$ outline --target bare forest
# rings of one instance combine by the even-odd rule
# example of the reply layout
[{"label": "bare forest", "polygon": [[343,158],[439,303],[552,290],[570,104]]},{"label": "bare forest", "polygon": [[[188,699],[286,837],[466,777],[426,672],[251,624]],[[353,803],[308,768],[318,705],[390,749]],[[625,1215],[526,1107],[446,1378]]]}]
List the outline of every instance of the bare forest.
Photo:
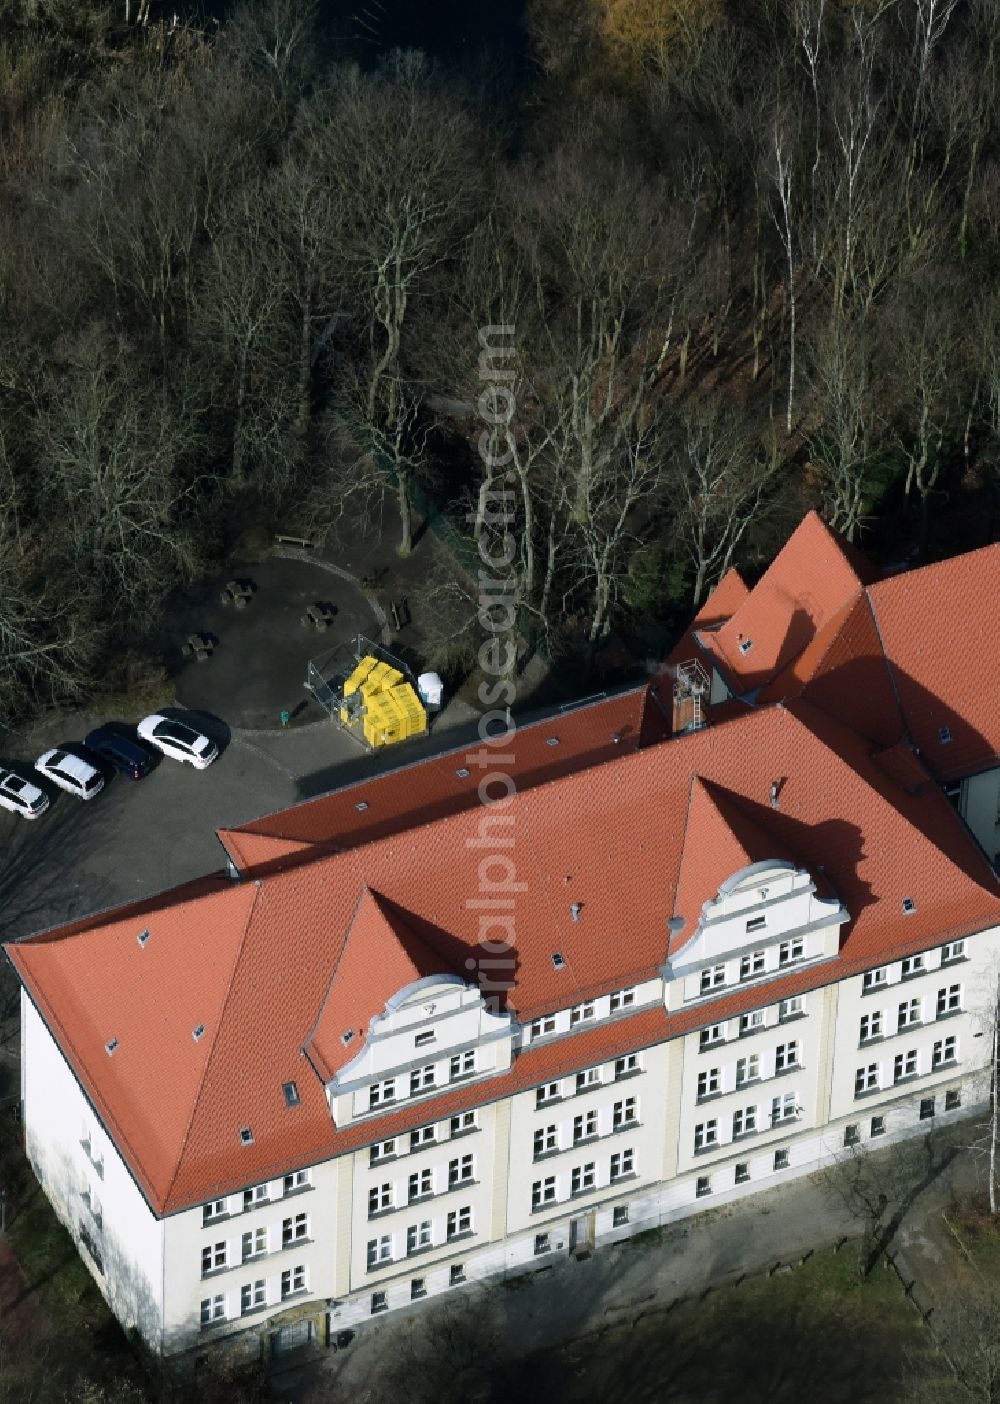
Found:
[{"label": "bare forest", "polygon": [[[251,0],[212,22],[121,0],[0,0],[0,721],[8,725],[51,703],[78,700],[127,660],[142,660],[174,590],[214,569],[249,536],[281,524],[316,533],[389,529],[407,554],[429,503],[471,544],[500,532],[491,503],[507,492],[519,628],[555,655],[682,619],[733,563],[752,573],[807,506],[885,561],[946,554],[994,539],[1000,520],[1000,142],[1000,0],[526,0],[516,61],[470,50],[462,62],[372,43],[301,0]],[[480,329],[511,326],[511,378],[483,386]]]}]

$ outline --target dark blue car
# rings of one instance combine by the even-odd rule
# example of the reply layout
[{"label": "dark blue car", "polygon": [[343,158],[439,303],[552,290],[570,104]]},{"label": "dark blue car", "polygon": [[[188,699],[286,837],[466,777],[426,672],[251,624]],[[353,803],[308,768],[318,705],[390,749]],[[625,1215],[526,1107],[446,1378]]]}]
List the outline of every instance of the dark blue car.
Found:
[{"label": "dark blue car", "polygon": [[137,741],[122,735],[107,726],[103,726],[92,731],[85,737],[84,744],[89,751],[109,764],[118,772],[133,779],[141,779],[153,768],[154,758],[148,750]]}]

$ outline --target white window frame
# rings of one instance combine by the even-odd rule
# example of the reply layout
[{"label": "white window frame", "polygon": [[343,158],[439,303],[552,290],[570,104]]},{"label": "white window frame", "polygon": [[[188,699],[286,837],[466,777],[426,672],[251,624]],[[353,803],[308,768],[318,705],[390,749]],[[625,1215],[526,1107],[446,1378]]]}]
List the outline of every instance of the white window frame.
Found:
[{"label": "white window frame", "polygon": [[609,1010],[612,1014],[635,1005],[638,992],[634,986],[611,993],[609,1004]]}]

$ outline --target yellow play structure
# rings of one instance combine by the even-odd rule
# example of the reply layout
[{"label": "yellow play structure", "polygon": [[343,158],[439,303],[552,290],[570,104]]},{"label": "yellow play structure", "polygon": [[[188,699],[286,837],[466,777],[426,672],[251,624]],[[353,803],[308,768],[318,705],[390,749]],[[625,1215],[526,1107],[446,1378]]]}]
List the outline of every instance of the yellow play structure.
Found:
[{"label": "yellow play structure", "polygon": [[309,664],[306,686],[339,724],[367,748],[375,750],[424,734],[428,725],[427,710],[405,665],[378,645],[359,635],[352,645],[342,646]]}]

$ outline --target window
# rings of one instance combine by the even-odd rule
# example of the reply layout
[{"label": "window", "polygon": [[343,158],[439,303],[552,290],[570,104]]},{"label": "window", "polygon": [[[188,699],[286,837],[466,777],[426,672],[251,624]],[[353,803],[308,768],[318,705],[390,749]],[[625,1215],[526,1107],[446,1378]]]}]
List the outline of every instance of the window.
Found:
[{"label": "window", "polygon": [[627,1126],[635,1125],[637,1121],[637,1098],[631,1097],[615,1103],[613,1108],[612,1127],[614,1131]]},{"label": "window", "polygon": [[[282,1083],[282,1088],[287,1108],[293,1108],[301,1104],[301,1097],[295,1081]],[[205,1026],[199,1026],[203,1034]],[[196,1031],[195,1037],[202,1036]]]},{"label": "window", "polygon": [[570,1028],[574,1027],[582,1022],[592,1020],[595,1016],[595,1004],[591,1001],[572,1007],[570,1011]]},{"label": "window", "polygon": [[561,1084],[558,1082],[553,1082],[548,1084],[541,1086],[536,1089],[536,1106],[540,1106],[552,1101],[558,1100],[560,1096],[560,1088]]},{"label": "window", "polygon": [[447,1219],[447,1238],[450,1240],[462,1235],[472,1233],[472,1211],[471,1206],[464,1206],[457,1210],[449,1212]]},{"label": "window", "polygon": [[450,1137],[455,1137],[466,1133],[475,1130],[477,1124],[475,1111],[468,1111],[450,1118]]},{"label": "window", "polygon": [[777,1045],[775,1052],[775,1072],[779,1073],[798,1066],[798,1044],[796,1039],[786,1043]]},{"label": "window", "polygon": [[576,1073],[576,1092],[581,1093],[600,1085],[601,1081],[600,1069],[596,1067]]},{"label": "window", "polygon": [[415,1036],[414,1044],[416,1048],[423,1047],[436,1042],[436,1035],[434,1030],[425,1030]]},{"label": "window", "polygon": [[476,1070],[476,1055],[475,1050],[469,1050],[464,1053],[452,1056],[450,1063],[450,1080],[455,1080],[473,1075]]},{"label": "window", "polygon": [[858,1123],[846,1125],[844,1133],[844,1146],[849,1147],[860,1143],[860,1128]]},{"label": "window", "polygon": [[369,1217],[391,1210],[394,1205],[394,1199],[393,1186],[391,1182],[386,1182],[381,1185],[372,1187],[369,1191],[368,1209]]},{"label": "window", "polygon": [[534,1241],[534,1255],[539,1256],[550,1252],[550,1237],[548,1233],[535,1234]]},{"label": "window", "polygon": [[921,1000],[915,998],[899,1003],[898,1010],[897,1030],[901,1030],[921,1022]]},{"label": "window", "polygon": [[740,1184],[748,1182],[750,1178],[749,1165],[747,1162],[736,1163],[734,1180],[736,1184]]},{"label": "window", "polygon": [[881,967],[865,972],[863,976],[863,992],[868,992],[883,986],[887,985],[887,967]]},{"label": "window", "polygon": [[936,1068],[955,1061],[957,1057],[957,1037],[953,1035],[934,1043],[933,1048],[932,1068]]},{"label": "window", "polygon": [[744,1109],[734,1110],[732,1121],[732,1134],[733,1138],[753,1133],[756,1129],[756,1106],[751,1106]]},{"label": "window", "polygon": [[556,1015],[550,1015],[532,1021],[530,1028],[530,1034],[532,1040],[552,1034],[556,1031]]},{"label": "window", "polygon": [[632,1053],[619,1058],[615,1062],[615,1078],[618,1079],[632,1075],[641,1071],[638,1054]]},{"label": "window", "polygon": [[228,1201],[225,1199],[220,1199],[203,1205],[203,1225],[207,1225],[215,1220],[226,1217]]},{"label": "window", "polygon": [[743,1058],[739,1058],[736,1063],[736,1087],[738,1088],[759,1078],[759,1055],[754,1054]]},{"label": "window", "polygon": [[894,1083],[917,1074],[917,1050],[913,1049],[896,1055],[894,1059]]},{"label": "window", "polygon": [[629,1223],[629,1209],[627,1205],[618,1205],[613,1207],[613,1217],[612,1228],[623,1227]]},{"label": "window", "polygon": [[786,942],[782,942],[779,947],[779,967],[804,958],[804,943],[803,938],[799,937]]},{"label": "window", "polygon": [[870,1133],[871,1137],[876,1137],[885,1133],[885,1120],[884,1116],[872,1116],[870,1126]]},{"label": "window", "polygon": [[789,1165],[789,1153],[788,1149],[777,1149],[774,1153],[773,1167],[775,1171],[786,1169]]},{"label": "window", "polygon": [[534,1155],[535,1159],[558,1150],[558,1143],[557,1128],[554,1124],[547,1127],[537,1129],[534,1133]]},{"label": "window", "polygon": [[912,914],[916,909],[916,905],[915,900],[911,897],[903,897],[901,904],[904,914]]},{"label": "window", "polygon": [[368,1242],[367,1249],[367,1265],[368,1271],[392,1261],[392,1235],[386,1234]]},{"label": "window", "polygon": [[919,1119],[923,1120],[935,1117],[935,1099],[932,1095],[932,1097],[920,1099]]},{"label": "window", "polygon": [[634,1005],[636,1000],[636,992],[635,988],[630,988],[610,994],[610,1012],[614,1013]]},{"label": "window", "polygon": [[783,1021],[800,1015],[803,1011],[803,996],[795,996],[779,1002],[779,1021]]},{"label": "window", "polygon": [[269,1200],[269,1186],[265,1183],[243,1191],[243,1210],[248,1211]]},{"label": "window", "polygon": [[[410,1095],[417,1095],[434,1087],[436,1080],[436,1064],[429,1064],[421,1068],[415,1069],[410,1073]],[[456,1059],[452,1059],[453,1065]]]},{"label": "window", "polygon": [[285,1218],[282,1224],[282,1248],[287,1247],[294,1243],[307,1240],[309,1236],[309,1219],[307,1214],[301,1213],[293,1217]]},{"label": "window", "polygon": [[800,1112],[796,1093],[787,1093],[772,1099],[771,1119],[772,1126],[797,1117]]},{"label": "window", "polygon": [[762,1029],[765,1025],[765,1014],[764,1010],[754,1010],[740,1016],[739,1030],[741,1035],[751,1033],[757,1030]]},{"label": "window", "polygon": [[882,1037],[882,1011],[876,1011],[872,1013],[862,1016],[860,1021],[859,1042],[864,1043]]},{"label": "window", "polygon": [[246,1314],[266,1305],[266,1279],[258,1279],[252,1283],[244,1284],[241,1289],[241,1314]]},{"label": "window", "polygon": [[301,1169],[283,1177],[283,1193],[287,1195],[301,1189],[308,1187],[310,1183],[310,1171],[306,1169]]},{"label": "window", "polygon": [[879,1083],[879,1065],[876,1061],[856,1070],[855,1096],[878,1089]]},{"label": "window", "polygon": [[766,927],[766,915],[759,915],[746,920],[746,933],[751,934],[763,931]]},{"label": "window", "polygon": [[389,1079],[382,1082],[372,1084],[369,1089],[369,1109],[395,1100],[395,1079]]},{"label": "window", "polygon": [[701,1099],[718,1094],[720,1087],[720,1068],[713,1068],[698,1073],[697,1088],[697,1097]]},{"label": "window", "polygon": [[297,1293],[305,1291],[307,1286],[305,1265],[297,1265],[291,1269],[283,1271],[281,1277],[281,1295],[283,1299]]},{"label": "window", "polygon": [[533,1183],[532,1189],[532,1208],[537,1209],[556,1200],[556,1179],[553,1175]]},{"label": "window", "polygon": [[474,1157],[471,1153],[461,1157],[451,1160],[448,1167],[448,1184],[450,1188],[473,1181],[474,1177]]},{"label": "window", "polygon": [[201,1267],[203,1276],[225,1268],[227,1264],[227,1245],[225,1241],[203,1247],[201,1257]]},{"label": "window", "polygon": [[713,1119],[695,1125],[695,1135],[694,1146],[696,1153],[718,1144],[717,1128],[717,1119]]},{"label": "window", "polygon": [[725,984],[726,976],[726,969],[725,964],[719,964],[713,967],[702,970],[700,980],[700,992],[703,994]]},{"label": "window", "polygon": [[594,1138],[598,1135],[598,1115],[596,1110],[592,1110],[583,1115],[574,1116],[573,1127],[573,1144],[589,1139]]},{"label": "window", "polygon": [[265,1226],[243,1234],[241,1242],[242,1260],[247,1261],[257,1256],[268,1253],[268,1230]]},{"label": "window", "polygon": [[432,1225],[430,1220],[409,1226],[407,1230],[407,1242],[406,1251],[409,1256],[422,1249],[430,1247],[432,1243]]},{"label": "window", "polygon": [[571,1181],[571,1192],[576,1195],[594,1189],[596,1177],[596,1162],[589,1162],[581,1166],[575,1167],[572,1172]]},{"label": "window", "polygon": [[436,1140],[436,1128],[432,1125],[426,1125],[410,1132],[410,1152],[414,1152],[427,1145],[434,1144]]},{"label": "window", "polygon": [[711,1180],[709,1176],[698,1176],[696,1184],[696,1197],[703,1197],[711,1193]]},{"label": "window", "polygon": [[370,1164],[374,1165],[380,1162],[394,1157],[396,1152],[396,1143],[394,1138],[383,1142],[372,1145],[370,1149]]},{"label": "window", "polygon": [[943,965],[947,962],[964,958],[965,954],[965,940],[962,939],[947,943],[942,948],[941,960]]},{"label": "window", "polygon": [[466,1279],[464,1265],[460,1264],[451,1265],[449,1279],[449,1286],[461,1285]]},{"label": "window", "polygon": [[904,958],[901,964],[901,978],[905,979],[924,972],[925,967],[923,954],[918,954],[910,957]]},{"label": "window", "polygon": [[962,999],[962,987],[959,983],[938,990],[936,1012],[938,1017],[960,1010]]},{"label": "window", "polygon": [[426,1294],[425,1278],[416,1278],[411,1280],[411,1287],[410,1292],[411,1300],[417,1300],[427,1295]]},{"label": "window", "polygon": [[961,1105],[961,1093],[958,1089],[947,1091],[945,1095],[945,1110],[950,1111],[958,1109]]},{"label": "window", "polygon": [[725,1040],[725,1024],[718,1023],[700,1031],[700,1049],[704,1049]]},{"label": "window", "polygon": [[634,1173],[634,1152],[631,1148],[611,1155],[610,1168],[610,1178],[612,1182]]},{"label": "window", "polygon": [[429,1167],[418,1172],[411,1173],[408,1179],[408,1201],[412,1202],[425,1196],[433,1195],[433,1171]]},{"label": "window", "polygon": [[765,953],[762,949],[742,957],[740,967],[740,980],[747,980],[765,972]]},{"label": "window", "polygon": [[377,1291],[372,1294],[371,1301],[371,1314],[374,1315],[388,1310],[387,1295],[385,1291]]},{"label": "window", "polygon": [[225,1294],[219,1294],[210,1298],[201,1300],[201,1324],[206,1325],[226,1318]]}]

